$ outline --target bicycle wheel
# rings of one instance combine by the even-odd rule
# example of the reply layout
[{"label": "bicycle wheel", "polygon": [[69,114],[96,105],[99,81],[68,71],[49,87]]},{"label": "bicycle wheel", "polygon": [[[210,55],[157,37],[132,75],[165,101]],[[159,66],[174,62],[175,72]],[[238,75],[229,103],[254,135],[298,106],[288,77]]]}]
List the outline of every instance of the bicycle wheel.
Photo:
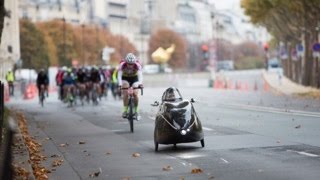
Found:
[{"label": "bicycle wheel", "polygon": [[128,118],[130,125],[130,130],[133,134],[134,130],[134,119],[133,115],[134,117],[133,111],[134,107],[134,103],[132,99],[132,97],[130,97],[129,102],[129,109]]},{"label": "bicycle wheel", "polygon": [[40,95],[40,102],[42,107],[44,107],[44,102],[45,96],[43,90]]}]

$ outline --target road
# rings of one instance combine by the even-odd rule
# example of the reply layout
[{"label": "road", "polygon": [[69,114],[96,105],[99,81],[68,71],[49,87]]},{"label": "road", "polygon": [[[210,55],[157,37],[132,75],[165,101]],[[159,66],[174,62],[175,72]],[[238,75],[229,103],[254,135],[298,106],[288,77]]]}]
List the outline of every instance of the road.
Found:
[{"label": "road", "polygon": [[[90,179],[89,174],[102,170],[97,179],[209,179],[285,179],[290,180],[299,179],[319,179],[320,175],[320,104],[318,100],[297,98],[286,96],[274,95],[263,90],[262,85],[261,71],[249,72],[232,72],[224,74],[229,78],[251,82],[258,81],[260,85],[258,91],[251,90],[247,91],[237,90],[207,88],[207,79],[201,76],[198,80],[190,74],[188,79],[176,76],[173,82],[177,84],[185,99],[193,98],[197,101],[194,105],[203,125],[206,146],[202,149],[200,142],[183,144],[178,144],[176,149],[171,145],[159,145],[159,152],[155,152],[153,142],[154,118],[158,108],[150,106],[155,100],[159,101],[166,86],[146,87],[140,103],[142,119],[135,123],[135,132],[130,134],[128,121],[121,118],[121,102],[110,97],[100,102],[99,106],[86,105],[70,108],[58,101],[56,96],[52,93],[42,109],[36,100],[24,101],[15,98],[10,102],[10,106],[24,111],[28,119],[29,131],[43,146],[43,154],[50,158],[42,164],[50,168],[53,160],[52,155],[56,155],[65,162],[48,175],[50,179]],[[191,170],[199,167],[203,173],[192,174]],[[138,153],[138,157],[133,157],[133,153]],[[192,87],[193,80],[197,86]],[[67,144],[65,148],[60,144]]]}]

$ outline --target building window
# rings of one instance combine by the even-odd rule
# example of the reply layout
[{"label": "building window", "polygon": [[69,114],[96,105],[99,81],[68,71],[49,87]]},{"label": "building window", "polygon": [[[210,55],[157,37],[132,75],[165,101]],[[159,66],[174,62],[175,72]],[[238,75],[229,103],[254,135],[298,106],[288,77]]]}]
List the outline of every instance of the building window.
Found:
[{"label": "building window", "polygon": [[13,50],[11,45],[10,44],[7,48],[9,53],[12,53],[13,51]]}]

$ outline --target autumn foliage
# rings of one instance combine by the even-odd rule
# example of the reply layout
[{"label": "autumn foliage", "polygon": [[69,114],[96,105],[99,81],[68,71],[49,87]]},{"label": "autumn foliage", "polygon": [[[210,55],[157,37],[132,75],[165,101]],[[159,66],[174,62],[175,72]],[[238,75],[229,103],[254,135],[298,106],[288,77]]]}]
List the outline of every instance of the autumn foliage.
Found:
[{"label": "autumn foliage", "polygon": [[[24,63],[23,67],[34,68],[38,69],[48,67],[49,65],[58,66],[71,65],[73,61],[77,61],[79,66],[86,65],[91,65],[96,64],[100,65],[105,63],[102,59],[102,51],[104,47],[110,47],[115,49],[115,52],[111,54],[111,58],[108,64],[116,64],[124,57],[126,53],[131,52],[136,53],[137,51],[133,44],[126,38],[120,35],[114,35],[106,29],[93,25],[73,25],[63,21],[61,18],[46,22],[42,22],[35,24],[27,20],[21,20],[21,49],[22,59]],[[33,43],[33,47],[29,45]]]}]

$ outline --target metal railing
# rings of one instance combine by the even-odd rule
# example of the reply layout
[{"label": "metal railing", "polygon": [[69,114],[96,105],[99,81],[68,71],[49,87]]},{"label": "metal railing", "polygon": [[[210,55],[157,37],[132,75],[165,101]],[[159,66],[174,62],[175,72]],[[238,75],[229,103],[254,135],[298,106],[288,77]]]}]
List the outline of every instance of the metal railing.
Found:
[{"label": "metal railing", "polygon": [[12,147],[14,136],[14,135],[17,131],[17,126],[14,120],[10,117],[6,119],[5,120],[4,113],[5,113],[4,106],[4,85],[0,80],[0,179],[4,179],[9,180],[13,179],[13,174],[14,172],[12,164]]}]

